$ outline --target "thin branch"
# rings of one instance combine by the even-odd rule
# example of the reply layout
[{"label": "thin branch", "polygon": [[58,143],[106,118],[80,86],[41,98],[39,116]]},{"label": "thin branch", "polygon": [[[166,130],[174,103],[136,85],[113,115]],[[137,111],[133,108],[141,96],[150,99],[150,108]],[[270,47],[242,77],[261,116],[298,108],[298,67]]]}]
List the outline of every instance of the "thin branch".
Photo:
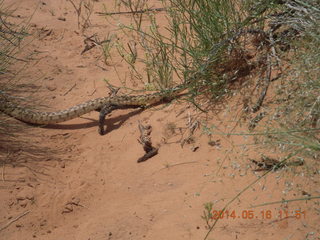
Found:
[{"label": "thin branch", "polygon": [[115,12],[109,12],[111,13],[105,12],[94,12],[97,14],[101,16],[110,15],[128,14],[130,14],[144,13],[149,12],[156,12],[165,11],[168,9],[166,8],[148,8],[150,9],[146,9],[134,11]]},{"label": "thin branch", "polygon": [[254,208],[263,206],[276,204],[283,203],[287,203],[297,201],[301,201],[315,199],[320,199],[320,196],[315,196],[313,197],[309,196],[309,197],[294,199],[285,200],[284,198],[284,200],[271,202],[255,205],[248,207],[250,208]]},{"label": "thin branch", "polygon": [[0,231],[4,230],[5,229],[11,225],[11,224],[15,222],[29,213],[30,213],[30,210],[27,211],[16,217],[7,223],[2,227],[1,226]]}]

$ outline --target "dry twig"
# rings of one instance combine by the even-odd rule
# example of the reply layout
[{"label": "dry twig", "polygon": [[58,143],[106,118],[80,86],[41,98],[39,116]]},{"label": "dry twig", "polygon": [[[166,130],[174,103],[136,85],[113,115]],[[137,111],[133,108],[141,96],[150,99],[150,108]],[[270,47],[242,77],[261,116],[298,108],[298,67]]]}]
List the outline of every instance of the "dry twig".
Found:
[{"label": "dry twig", "polygon": [[71,91],[72,91],[72,90],[76,85],[76,83],[74,83],[74,85],[67,91],[62,95],[65,96]]},{"label": "dry twig", "polygon": [[0,232],[1,231],[5,229],[10,226],[10,225],[18,220],[29,213],[30,213],[30,210],[29,210],[25,212],[11,220],[3,226],[0,228]]},{"label": "dry twig", "polygon": [[150,9],[145,9],[134,11],[115,12],[109,12],[111,13],[105,12],[97,12],[95,13],[101,16],[110,15],[129,14],[145,13],[147,12],[156,12],[165,11],[168,9],[166,8],[148,8]]}]

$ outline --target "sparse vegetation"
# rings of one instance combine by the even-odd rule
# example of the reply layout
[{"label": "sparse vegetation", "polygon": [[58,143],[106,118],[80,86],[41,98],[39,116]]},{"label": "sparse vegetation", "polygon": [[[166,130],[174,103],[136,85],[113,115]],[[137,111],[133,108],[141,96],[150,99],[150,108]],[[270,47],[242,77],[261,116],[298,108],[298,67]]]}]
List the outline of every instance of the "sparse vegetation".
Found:
[{"label": "sparse vegetation", "polygon": [[0,0],[0,42],[1,40],[0,49],[0,74],[2,75],[8,73],[8,69],[11,64],[16,61],[25,61],[17,57],[22,39],[27,35],[26,28],[24,24],[13,24],[9,19],[13,17],[14,9],[9,8],[4,6],[4,2]]},{"label": "sparse vegetation", "polygon": [[[147,77],[146,88],[160,88],[172,85],[176,81],[189,84],[190,100],[195,106],[206,112],[208,108],[199,97],[204,96],[216,102],[232,94],[243,93],[243,114],[249,126],[248,135],[256,136],[257,143],[266,148],[273,147],[286,154],[281,163],[293,157],[307,157],[316,161],[312,164],[317,164],[319,160],[320,146],[319,134],[320,130],[320,74],[319,70],[320,60],[319,56],[320,34],[319,30],[320,18],[320,4],[317,0],[295,1],[264,0],[256,1],[238,1],[172,0],[163,2],[167,13],[166,18],[167,28],[159,27],[159,22],[165,20],[152,12],[142,11],[149,8],[144,0],[136,1],[119,1],[133,13],[133,25],[120,25],[120,29],[127,35],[133,36],[143,53],[143,57],[139,57],[135,51],[134,58],[131,50],[121,55],[131,67],[134,77],[140,80],[144,79],[142,74],[136,70],[135,62],[143,62]],[[265,101],[270,85],[274,82],[276,95]],[[206,204],[203,218],[209,227],[210,205]],[[148,26],[142,25],[142,19],[147,13],[150,21]]]},{"label": "sparse vegetation", "polygon": [[[318,168],[320,152],[320,48],[320,5],[318,0],[264,0],[254,1],[218,0],[213,1],[201,0],[173,0],[163,1],[164,6],[155,11],[147,5],[147,0],[120,0],[117,5],[119,9],[125,6],[134,19],[130,25],[118,24],[119,32],[131,40],[125,42],[119,41],[115,34],[110,34],[101,42],[95,35],[86,38],[89,42],[84,51],[90,50],[90,43],[101,46],[105,64],[110,66],[114,47],[129,67],[132,79],[143,83],[147,90],[166,88],[181,83],[187,84],[189,88],[188,101],[203,112],[211,111],[210,106],[225,102],[234,95],[242,95],[241,102],[243,106],[238,122],[248,124],[248,131],[238,134],[254,136],[257,144],[263,148],[272,147],[282,154],[278,164],[264,173],[252,183],[240,190],[239,194],[225,204],[224,210],[262,178],[293,157],[311,159],[307,164],[316,170],[311,174],[319,174]],[[17,56],[22,38],[27,34],[23,25],[14,25],[8,20],[12,15],[12,11],[4,8],[0,0],[0,76],[14,75],[9,66],[17,61],[25,61]],[[81,0],[78,5],[73,0],[68,0],[75,10],[78,18],[78,29],[82,31],[82,35],[91,24],[90,17],[93,12],[93,2]],[[205,205],[202,217],[208,230],[207,238],[220,218],[213,219],[213,203],[208,201]],[[181,142],[190,144],[196,141],[193,133],[199,124],[196,119],[194,124],[189,126],[191,134]],[[0,134],[7,133],[6,128],[14,128],[18,126],[0,120]],[[166,125],[165,133],[169,136],[174,135],[178,127],[171,122]],[[10,84],[10,80],[1,80],[0,95]],[[208,145],[220,148],[220,140],[210,139]],[[0,140],[0,152],[5,152],[9,147]],[[164,169],[174,166],[197,162],[193,161],[167,165]],[[215,129],[209,127],[204,130],[211,136],[215,134]],[[44,149],[39,156],[44,159],[48,149]],[[317,199],[317,196],[299,198],[303,200]],[[19,151],[20,145],[10,145],[14,150]],[[30,155],[39,150],[30,147]],[[4,155],[5,160],[0,162],[7,165],[8,156]],[[167,27],[160,26],[160,22],[167,22]],[[229,132],[224,134],[229,136],[238,133]],[[144,21],[147,17],[149,21],[147,26]],[[109,18],[116,14],[105,14]],[[267,96],[271,88],[273,93]],[[13,136],[8,136],[5,141]]]},{"label": "sparse vegetation", "polygon": [[[6,92],[13,93],[25,91],[23,87],[17,87],[19,79],[18,75],[23,74],[23,70],[27,61],[27,56],[30,56],[30,53],[26,53],[24,48],[26,43],[23,43],[23,39],[28,35],[28,22],[24,21],[18,22],[13,6],[6,7],[3,1],[0,1],[0,96],[0,105],[1,103],[1,97],[12,98],[13,101],[22,100],[18,97],[13,97]],[[48,153],[53,153],[54,150],[41,146],[32,144],[30,141],[30,136],[37,137],[24,125],[19,124],[3,114],[1,114],[0,125],[0,163],[3,168],[7,164],[14,166],[25,166],[31,169],[31,165],[27,163],[26,159],[30,159],[29,163],[36,163],[44,160],[48,158]],[[2,181],[6,180],[2,171]],[[51,156],[55,159],[57,157]]]},{"label": "sparse vegetation", "polygon": [[[11,21],[14,15],[14,9],[5,6],[3,1],[0,1],[0,85],[0,94],[4,94],[3,90],[10,89],[12,86],[14,81],[16,81],[15,76],[17,71],[10,70],[11,65],[17,62],[25,62],[25,59],[20,58],[19,54],[21,46],[21,42],[23,38],[27,35],[25,24],[15,24]],[[0,122],[0,133],[4,134],[8,133],[7,128],[9,123],[2,119]],[[16,128],[19,126],[14,125],[10,125],[10,128]]]},{"label": "sparse vegetation", "polygon": [[291,152],[301,148],[305,150],[302,152],[305,157],[310,157],[319,160],[320,146],[319,131],[320,133],[320,72],[319,68],[320,62],[320,53],[319,49],[320,41],[320,32],[319,28],[320,18],[320,5],[318,1],[309,0],[307,1],[288,1],[285,5],[283,14],[281,16],[272,18],[274,25],[282,25],[286,26],[287,35],[294,34],[295,38],[291,35],[290,40],[286,39],[291,48],[290,55],[284,56],[285,60],[290,65],[289,69],[280,80],[282,84],[277,86],[277,93],[276,97],[277,105],[270,121],[277,123],[278,128],[274,129],[267,125],[265,131],[277,131],[280,133],[268,136],[267,142],[271,141],[279,147],[281,151]]},{"label": "sparse vegetation", "polygon": [[81,30],[82,34],[84,33],[86,29],[90,26],[90,17],[93,11],[94,3],[94,1],[88,0],[82,0],[77,4],[72,0],[68,0],[72,5],[76,13],[77,17],[78,29]]},{"label": "sparse vegetation", "polygon": [[211,223],[213,220],[213,203],[211,202],[207,202],[209,203],[204,204],[204,208],[205,210],[203,211],[203,215],[201,217],[206,223],[207,230],[208,228],[209,230],[212,226]]},{"label": "sparse vegetation", "polygon": [[[257,116],[252,119],[249,129],[253,130],[266,115],[265,109],[280,128],[279,132],[289,132],[285,134],[272,134],[272,139],[276,139],[280,145],[289,147],[304,146],[309,153],[311,149],[314,155],[319,149],[319,141],[317,137],[319,121],[319,64],[319,28],[319,4],[314,0],[302,1],[279,1],[275,0],[247,1],[212,1],[194,0],[190,1],[172,0],[164,2],[167,11],[166,20],[169,26],[164,29],[159,27],[157,17],[153,12],[142,11],[149,8],[145,0],[119,2],[133,12],[133,25],[119,25],[123,32],[132,37],[143,51],[143,57],[139,58],[136,49],[133,54],[131,47],[125,54],[125,48],[119,43],[120,54],[130,66],[135,77],[140,80],[144,79],[142,73],[136,70],[136,62],[143,62],[147,78],[146,87],[152,89],[157,86],[161,88],[172,85],[178,78],[180,82],[188,83],[191,94],[189,100],[202,110],[206,110],[209,106],[202,106],[202,102],[197,101],[199,95],[209,97],[212,101],[216,101],[227,94],[243,91],[244,115],[259,112]],[[282,84],[277,84],[276,108],[263,105],[264,100],[271,82],[276,80]],[[150,26],[143,26],[142,21],[143,15],[148,14]],[[279,130],[269,127],[275,125],[268,122],[265,132],[273,132]],[[292,129],[296,129],[298,133],[292,134]],[[307,127],[315,129],[305,131]],[[261,140],[264,145],[267,140]],[[237,89],[232,88],[236,83]]]}]

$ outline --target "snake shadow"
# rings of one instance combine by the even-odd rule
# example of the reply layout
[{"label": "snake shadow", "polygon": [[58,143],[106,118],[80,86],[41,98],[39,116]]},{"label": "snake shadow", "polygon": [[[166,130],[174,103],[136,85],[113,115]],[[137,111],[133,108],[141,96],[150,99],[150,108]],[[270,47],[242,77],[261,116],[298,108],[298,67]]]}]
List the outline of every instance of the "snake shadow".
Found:
[{"label": "snake shadow", "polygon": [[[111,118],[106,117],[106,118],[104,122],[104,127],[107,127],[105,133],[104,131],[104,135],[113,131],[121,127],[123,123],[131,117],[139,114],[147,109],[158,106],[162,104],[170,103],[173,99],[174,98],[167,97],[169,98],[165,98],[158,102],[153,104],[149,105],[145,108],[140,106],[125,107],[121,109],[134,109],[136,109],[126,114]],[[91,121],[92,122],[77,124],[51,124],[43,126],[42,125],[43,128],[52,129],[73,129],[71,130],[79,129],[95,127],[99,127],[99,121],[91,118],[82,117],[80,118],[86,119]],[[179,97],[186,95],[185,93],[183,93],[176,96]]]},{"label": "snake shadow", "polygon": [[[110,118],[106,117],[104,124],[106,128],[105,134],[109,133],[121,127],[123,123],[132,117],[139,114],[145,110],[145,109],[141,108],[140,109],[136,109],[126,114],[121,115],[116,117],[112,117]],[[97,127],[98,130],[99,123],[98,120],[93,119],[91,118],[81,117],[81,118],[89,120],[91,122],[76,124],[60,124],[62,123],[56,124],[52,124],[43,126],[43,128],[50,129],[63,129],[68,130],[66,129],[73,130],[86,128]],[[99,117],[98,115],[97,118]]]}]

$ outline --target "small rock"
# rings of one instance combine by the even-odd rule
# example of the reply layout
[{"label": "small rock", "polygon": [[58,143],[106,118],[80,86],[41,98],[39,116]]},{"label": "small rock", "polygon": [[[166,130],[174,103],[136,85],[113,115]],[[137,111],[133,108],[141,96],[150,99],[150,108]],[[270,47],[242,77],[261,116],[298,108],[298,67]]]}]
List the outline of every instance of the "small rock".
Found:
[{"label": "small rock", "polygon": [[56,90],[56,86],[54,85],[47,85],[46,88],[50,91],[55,91]]}]

